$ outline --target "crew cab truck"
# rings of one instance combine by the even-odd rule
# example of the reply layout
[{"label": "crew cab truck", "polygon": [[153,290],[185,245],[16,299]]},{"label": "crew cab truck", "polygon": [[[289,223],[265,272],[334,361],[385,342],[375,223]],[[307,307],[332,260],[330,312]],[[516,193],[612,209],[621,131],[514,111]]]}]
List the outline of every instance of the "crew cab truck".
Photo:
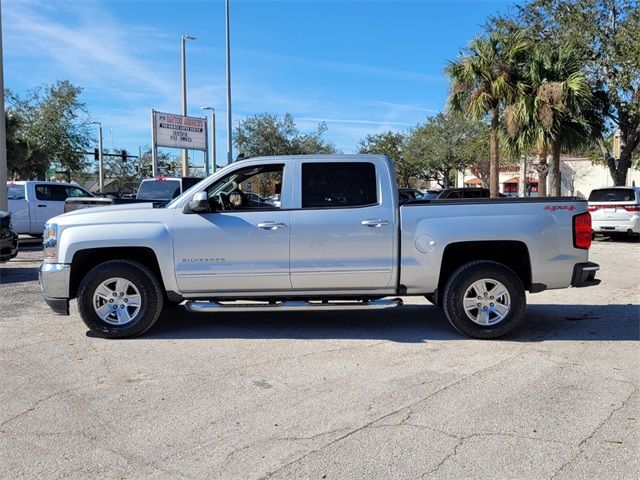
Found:
[{"label": "crew cab truck", "polygon": [[48,219],[64,212],[65,202],[67,198],[93,197],[93,195],[75,183],[68,183],[44,181],[9,181],[7,185],[9,210],[12,215],[13,227],[16,233],[37,236],[42,235],[43,228]]},{"label": "crew cab truck", "polygon": [[[193,312],[329,309],[382,309],[398,306],[402,301],[395,296],[426,296],[441,307],[452,325],[466,335],[478,338],[495,338],[514,330],[523,320],[526,302],[525,293],[598,284],[594,277],[599,266],[587,260],[591,239],[591,224],[586,201],[572,198],[442,200],[409,202],[400,207],[393,165],[387,157],[376,155],[260,157],[229,165],[199,183],[161,209],[148,204],[115,206],[76,211],[50,219],[44,233],[44,260],[39,273],[46,303],[57,313],[69,314],[69,300],[76,298],[80,315],[90,330],[99,337],[120,338],[142,334],[154,324],[164,306],[186,301],[186,310]],[[280,206],[253,200],[247,193],[261,184],[263,189],[281,188]]]}]

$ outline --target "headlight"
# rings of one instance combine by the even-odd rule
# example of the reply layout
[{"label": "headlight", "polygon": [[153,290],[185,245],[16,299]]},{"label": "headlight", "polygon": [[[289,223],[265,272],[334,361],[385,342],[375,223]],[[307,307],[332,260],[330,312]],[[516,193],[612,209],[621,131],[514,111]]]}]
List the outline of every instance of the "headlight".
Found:
[{"label": "headlight", "polygon": [[58,228],[57,224],[51,223],[52,224],[47,223],[44,227],[43,238],[44,260],[47,262],[55,262],[57,259],[57,248],[58,232]]}]

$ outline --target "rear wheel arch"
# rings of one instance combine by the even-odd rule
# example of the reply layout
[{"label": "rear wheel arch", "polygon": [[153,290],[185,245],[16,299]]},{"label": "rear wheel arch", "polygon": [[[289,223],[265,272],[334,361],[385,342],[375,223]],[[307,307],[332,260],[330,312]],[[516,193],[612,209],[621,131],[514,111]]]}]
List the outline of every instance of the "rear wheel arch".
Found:
[{"label": "rear wheel arch", "polygon": [[444,251],[441,264],[438,286],[436,291],[438,304],[441,304],[446,284],[456,270],[463,265],[479,260],[496,262],[510,268],[519,278],[526,290],[532,290],[532,284],[531,261],[527,245],[521,241],[475,241],[471,242],[458,242],[447,245]]}]

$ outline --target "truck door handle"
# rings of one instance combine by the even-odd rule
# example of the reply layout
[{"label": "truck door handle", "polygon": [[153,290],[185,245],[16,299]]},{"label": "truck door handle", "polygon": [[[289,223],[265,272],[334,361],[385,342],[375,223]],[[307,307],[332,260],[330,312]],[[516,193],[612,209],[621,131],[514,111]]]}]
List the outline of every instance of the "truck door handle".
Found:
[{"label": "truck door handle", "polygon": [[284,223],[280,223],[271,221],[266,221],[268,222],[262,222],[257,224],[257,227],[262,229],[271,230],[275,230],[283,228],[285,228],[286,225]]},{"label": "truck door handle", "polygon": [[384,226],[389,224],[389,221],[381,219],[366,219],[361,222],[362,225],[370,227],[375,227],[373,228]]},{"label": "truck door handle", "polygon": [[47,205],[38,204],[37,207],[42,208],[42,207],[46,207]]}]

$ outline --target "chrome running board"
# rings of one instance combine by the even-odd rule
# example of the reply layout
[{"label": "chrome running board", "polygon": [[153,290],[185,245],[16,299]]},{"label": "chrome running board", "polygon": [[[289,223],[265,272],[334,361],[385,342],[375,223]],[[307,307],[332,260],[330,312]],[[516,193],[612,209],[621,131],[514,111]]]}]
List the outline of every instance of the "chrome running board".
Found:
[{"label": "chrome running board", "polygon": [[388,300],[382,299],[370,301],[356,301],[344,302],[336,301],[332,302],[314,301],[286,301],[275,303],[223,303],[215,301],[186,301],[185,308],[191,312],[201,312],[206,313],[215,312],[282,311],[303,311],[310,310],[319,311],[369,309],[384,309],[397,307],[403,304],[402,299],[398,298]]}]

